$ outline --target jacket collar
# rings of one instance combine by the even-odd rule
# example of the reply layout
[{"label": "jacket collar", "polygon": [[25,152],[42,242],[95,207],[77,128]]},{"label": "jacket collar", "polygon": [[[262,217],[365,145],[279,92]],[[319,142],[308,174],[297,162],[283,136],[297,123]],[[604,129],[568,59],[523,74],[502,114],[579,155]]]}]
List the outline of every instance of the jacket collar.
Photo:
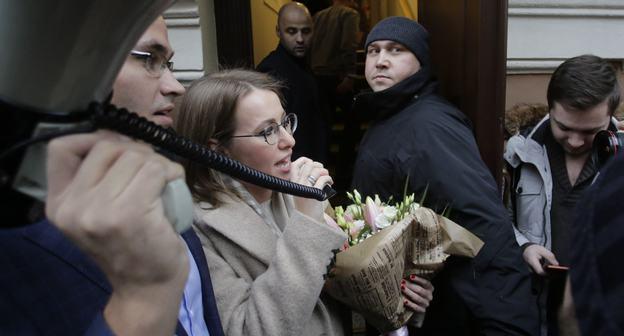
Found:
[{"label": "jacket collar", "polygon": [[[211,336],[219,336],[223,335],[221,324],[217,311],[216,301],[214,296],[214,292],[210,277],[206,260],[200,240],[192,229],[189,229],[181,234],[187,245],[197,265],[201,281],[202,300],[205,323]],[[178,322],[178,333],[182,334],[179,329],[184,330],[179,321]]]},{"label": "jacket collar", "polygon": [[549,119],[550,121],[549,114],[548,114],[541,119],[536,126],[534,126],[530,133],[527,135],[527,139],[531,139],[535,141],[540,144],[544,144],[544,139],[545,133],[550,124]]},{"label": "jacket collar", "polygon": [[[274,247],[277,243],[279,236],[274,233],[267,225],[261,217],[249,206],[241,200],[237,200],[227,195],[222,195],[223,204],[216,208],[206,202],[201,202],[196,205],[195,212],[195,224],[200,231],[204,231],[206,226],[214,230],[228,239],[255,257],[263,263],[269,265],[274,255]],[[284,198],[278,193],[274,193],[273,202],[279,202]],[[279,208],[287,209],[283,204],[272,204],[273,209]],[[285,214],[274,213],[277,221],[282,216],[288,216]],[[215,234],[209,232],[206,234]]]},{"label": "jacket collar", "polygon": [[276,53],[280,54],[285,58],[289,60],[299,66],[305,69],[307,69],[308,68],[307,63],[307,58],[309,53],[309,49],[307,54],[303,58],[299,58],[294,56],[285,49],[281,44],[282,43],[278,43],[278,45],[276,49],[275,50]]},{"label": "jacket collar", "polygon": [[389,88],[378,92],[367,92],[359,94],[355,97],[354,110],[369,117],[380,120],[387,118],[399,112],[414,98],[427,93],[434,92],[437,87],[437,84],[434,79],[428,66],[423,66],[418,72]]},{"label": "jacket collar", "polygon": [[[543,158],[547,158],[546,150],[543,143],[544,133],[549,125],[549,114],[547,114],[532,130],[526,137],[520,135],[516,135],[510,138],[507,143],[504,157],[507,162],[514,167],[516,167],[524,162],[532,163],[539,167],[541,166],[540,162]],[[617,120],[612,117],[608,129],[611,130],[617,130]]]}]

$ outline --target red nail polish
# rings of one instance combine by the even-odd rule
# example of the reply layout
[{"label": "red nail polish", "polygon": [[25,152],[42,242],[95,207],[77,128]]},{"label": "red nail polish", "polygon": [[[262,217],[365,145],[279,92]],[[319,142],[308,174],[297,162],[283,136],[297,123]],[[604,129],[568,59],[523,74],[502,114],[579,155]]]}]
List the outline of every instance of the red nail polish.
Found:
[{"label": "red nail polish", "polygon": [[402,284],[400,285],[404,285],[406,282],[403,278],[400,283]]},{"label": "red nail polish", "polygon": [[411,276],[410,274],[410,280],[414,281],[416,279],[416,275],[412,274]]},{"label": "red nail polish", "polygon": [[407,299],[406,301],[405,299],[403,302],[404,305],[407,305],[408,303]]},{"label": "red nail polish", "polygon": [[400,288],[401,286],[401,290],[405,290],[405,285],[403,284],[401,284]]}]

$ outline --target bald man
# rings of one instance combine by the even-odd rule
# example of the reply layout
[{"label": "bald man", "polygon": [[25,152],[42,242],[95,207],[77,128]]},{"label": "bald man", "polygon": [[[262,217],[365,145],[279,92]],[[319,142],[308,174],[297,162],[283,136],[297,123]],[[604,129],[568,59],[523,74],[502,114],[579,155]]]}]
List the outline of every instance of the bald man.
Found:
[{"label": "bald man", "polygon": [[296,144],[293,150],[293,158],[304,156],[320,162],[327,163],[328,135],[328,128],[325,121],[326,107],[320,100],[315,80],[307,64],[306,60],[313,33],[313,21],[308,10],[303,4],[296,2],[290,2],[281,7],[278,16],[278,23],[276,27],[276,33],[279,39],[279,46],[258,64],[257,70],[271,75],[284,82],[283,94],[286,113],[294,113],[298,116],[299,124],[295,135]]}]

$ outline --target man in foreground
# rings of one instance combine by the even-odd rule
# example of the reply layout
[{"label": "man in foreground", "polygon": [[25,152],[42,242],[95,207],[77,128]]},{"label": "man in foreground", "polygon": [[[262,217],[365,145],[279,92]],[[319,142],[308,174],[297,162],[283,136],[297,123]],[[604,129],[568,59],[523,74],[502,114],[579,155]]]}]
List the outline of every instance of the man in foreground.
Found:
[{"label": "man in foreground", "polygon": [[[164,215],[161,195],[165,183],[183,177],[182,167],[155,153],[150,147],[114,133],[99,132],[56,139],[49,144],[47,216],[52,223],[45,221],[19,229],[0,231],[0,329],[1,334],[38,335],[116,334],[125,335],[222,335],[207,265],[199,240],[191,229],[178,236]],[[170,126],[174,98],[184,93],[184,89],[171,72],[172,49],[168,40],[165,22],[161,16],[148,28],[126,60],[114,84],[112,103],[136,112],[161,126]]]}]

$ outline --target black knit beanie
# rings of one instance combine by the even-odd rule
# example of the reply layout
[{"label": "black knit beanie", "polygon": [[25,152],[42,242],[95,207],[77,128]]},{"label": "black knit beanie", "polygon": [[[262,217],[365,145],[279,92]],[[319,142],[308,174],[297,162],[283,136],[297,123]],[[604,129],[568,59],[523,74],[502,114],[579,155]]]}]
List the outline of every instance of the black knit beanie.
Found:
[{"label": "black knit beanie", "polygon": [[382,40],[389,40],[397,42],[403,45],[415,55],[421,64],[421,66],[429,64],[429,52],[428,39],[429,35],[425,28],[415,21],[404,17],[395,16],[386,18],[375,25],[368,35],[365,44],[366,49],[371,42]]}]

